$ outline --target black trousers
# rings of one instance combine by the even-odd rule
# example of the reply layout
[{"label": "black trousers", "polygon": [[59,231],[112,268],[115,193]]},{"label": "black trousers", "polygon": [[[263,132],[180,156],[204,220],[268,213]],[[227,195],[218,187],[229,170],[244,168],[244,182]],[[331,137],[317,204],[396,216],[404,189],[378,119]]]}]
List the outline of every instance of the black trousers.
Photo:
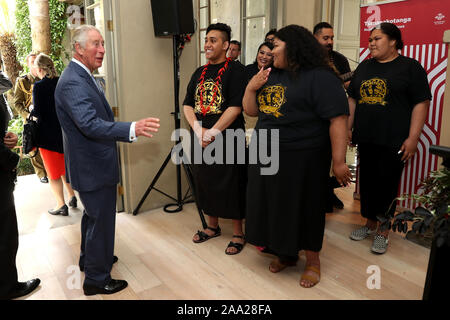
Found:
[{"label": "black trousers", "polygon": [[394,148],[365,143],[358,144],[360,163],[360,193],[361,215],[366,218],[373,221],[377,221],[377,215],[386,215],[387,213],[391,216],[395,214],[396,203],[392,204],[394,199],[398,197],[398,190],[404,166],[404,164],[401,160],[402,155],[398,154],[399,150]]},{"label": "black trousers", "polygon": [[19,240],[17,221],[14,201],[13,190],[13,186],[6,185],[4,181],[0,179],[0,183],[4,185],[0,186],[0,299],[6,296],[13,288],[18,281],[16,265],[16,256],[18,248]]}]

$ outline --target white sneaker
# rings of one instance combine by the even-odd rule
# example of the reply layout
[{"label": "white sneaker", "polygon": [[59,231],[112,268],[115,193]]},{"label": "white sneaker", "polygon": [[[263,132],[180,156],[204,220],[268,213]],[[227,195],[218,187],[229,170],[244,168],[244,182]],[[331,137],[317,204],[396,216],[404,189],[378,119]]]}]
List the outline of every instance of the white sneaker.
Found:
[{"label": "white sneaker", "polygon": [[366,238],[370,235],[374,234],[376,231],[376,229],[372,230],[366,226],[364,226],[360,228],[355,230],[350,234],[350,238],[353,240],[358,241],[362,240]]},{"label": "white sneaker", "polygon": [[376,253],[381,254],[385,253],[387,251],[388,243],[388,238],[384,237],[383,235],[377,234],[374,239],[371,250]]}]

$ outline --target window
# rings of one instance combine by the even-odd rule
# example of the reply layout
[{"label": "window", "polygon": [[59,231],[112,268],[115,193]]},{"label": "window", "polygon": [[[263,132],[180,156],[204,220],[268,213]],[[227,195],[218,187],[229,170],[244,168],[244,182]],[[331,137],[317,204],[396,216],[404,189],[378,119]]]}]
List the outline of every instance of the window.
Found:
[{"label": "window", "polygon": [[210,23],[210,0],[199,0],[199,21],[200,19],[199,28],[199,45],[200,59],[200,63],[201,65],[205,65],[207,63],[204,50],[204,40],[206,36],[206,31]]},{"label": "window", "polygon": [[276,27],[277,0],[198,0],[199,16],[199,42],[200,62],[202,66],[207,63],[204,50],[204,40],[206,36],[206,30],[210,23],[215,23],[220,22],[228,24],[232,29],[232,39],[242,42],[242,49],[240,61],[244,64],[250,64],[255,60],[257,48],[264,40],[265,34],[271,29]]},{"label": "window", "polygon": [[381,4],[383,4],[395,2],[407,1],[405,0],[361,0],[361,6],[367,6]]},{"label": "window", "polygon": [[276,21],[270,16],[276,12],[275,7],[277,1],[271,0],[243,0],[242,3],[242,49],[242,63],[249,64],[254,61],[257,53],[257,49],[264,40],[266,33],[276,25]]},{"label": "window", "polygon": [[[85,8],[86,20],[87,24],[92,25],[96,27],[100,30],[102,35],[105,35],[104,25],[103,10],[103,3],[99,0],[85,0]],[[105,78],[105,67],[102,65],[95,73],[96,78]]]}]

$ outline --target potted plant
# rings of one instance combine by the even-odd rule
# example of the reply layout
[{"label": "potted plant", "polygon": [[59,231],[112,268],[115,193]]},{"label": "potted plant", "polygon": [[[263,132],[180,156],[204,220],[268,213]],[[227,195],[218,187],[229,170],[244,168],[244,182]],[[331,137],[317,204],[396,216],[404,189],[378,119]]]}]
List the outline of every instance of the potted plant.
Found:
[{"label": "potted plant", "polygon": [[381,230],[384,231],[389,229],[407,234],[414,233],[423,235],[427,233],[432,233],[432,243],[424,294],[424,299],[426,300],[438,297],[439,288],[448,288],[448,275],[449,265],[447,261],[450,254],[450,223],[449,219],[450,209],[450,148],[434,146],[430,148],[430,152],[444,157],[444,168],[430,173],[428,177],[421,184],[418,194],[406,195],[400,197],[393,201],[393,205],[399,200],[413,199],[419,205],[414,211],[408,210],[399,213],[392,218],[388,216],[377,216],[381,223]]},{"label": "potted plant", "polygon": [[[429,177],[422,182],[419,190],[419,194],[405,195],[398,198],[394,201],[394,205],[397,200],[401,201],[411,199],[420,204],[414,211],[407,210],[397,214],[393,219],[385,216],[379,216],[378,218],[381,222],[381,227],[382,231],[389,229],[403,233],[415,233],[423,235],[431,231],[438,247],[442,247],[445,243],[450,246],[450,239],[449,235],[450,227],[449,215],[450,211],[450,169],[445,168],[430,173]],[[413,222],[411,225],[407,222]]]}]

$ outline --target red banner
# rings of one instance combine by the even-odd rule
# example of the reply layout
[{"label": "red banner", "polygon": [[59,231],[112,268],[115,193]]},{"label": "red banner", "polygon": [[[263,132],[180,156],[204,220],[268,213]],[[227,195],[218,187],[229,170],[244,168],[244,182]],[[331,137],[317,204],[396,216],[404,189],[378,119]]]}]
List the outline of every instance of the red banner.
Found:
[{"label": "red banner", "polygon": [[[388,22],[396,24],[401,29],[405,47],[400,54],[416,59],[420,62],[428,74],[428,78],[432,92],[433,97],[428,116],[418,147],[418,152],[414,158],[407,163],[402,178],[399,194],[410,194],[417,193],[420,182],[427,177],[430,171],[437,170],[438,162],[437,157],[429,153],[429,146],[439,144],[440,139],[448,54],[448,48],[443,42],[444,31],[450,29],[450,1],[436,0],[408,0],[399,2],[369,6],[361,8],[361,35],[360,62],[371,57],[368,48],[368,40],[371,30],[378,24],[382,22]],[[413,203],[409,201],[401,203],[402,207],[412,208]]]}]

